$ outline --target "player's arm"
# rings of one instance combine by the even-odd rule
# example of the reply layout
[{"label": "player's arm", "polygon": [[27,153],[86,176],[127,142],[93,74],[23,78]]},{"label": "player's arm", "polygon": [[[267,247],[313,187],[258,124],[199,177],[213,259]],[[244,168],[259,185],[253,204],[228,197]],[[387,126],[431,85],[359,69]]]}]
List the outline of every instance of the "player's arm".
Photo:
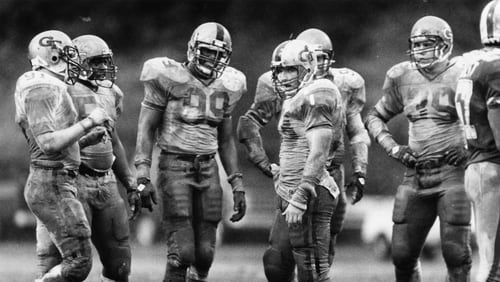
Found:
[{"label": "player's arm", "polygon": [[487,105],[488,113],[487,115],[489,124],[492,131],[497,149],[500,150],[500,79],[493,79],[488,82],[488,86],[487,98],[488,96]]},{"label": "player's arm", "polygon": [[113,151],[115,158],[112,168],[118,180],[123,184],[127,191],[136,189],[135,179],[129,166],[128,161],[126,156],[126,152],[118,133],[116,129],[111,132]]},{"label": "player's arm", "polygon": [[262,75],[258,83],[254,101],[253,103],[246,113],[239,118],[237,129],[237,135],[239,142],[243,144],[248,153],[248,159],[267,176],[272,177],[270,162],[264,148],[260,130],[269,123],[272,118],[278,113],[277,105],[278,101],[269,83],[265,83]]},{"label": "player's arm", "polygon": [[233,195],[234,207],[233,209],[236,213],[232,215],[230,220],[234,222],[242,219],[245,214],[246,210],[245,190],[243,185],[242,174],[238,167],[238,162],[237,153],[234,135],[232,128],[233,126],[231,116],[225,116],[222,120],[218,127],[218,150],[222,166],[223,166],[228,176],[227,181],[231,184]]},{"label": "player's arm", "polygon": [[[89,116],[67,128],[56,130],[55,123],[51,118],[55,116],[53,104],[52,106],[50,102],[45,102],[40,99],[31,99],[27,98],[26,102],[29,108],[38,110],[27,113],[28,121],[33,125],[32,129],[37,143],[42,151],[47,154],[55,153],[60,151],[75,143],[92,128],[103,123],[110,118],[102,108],[97,108],[92,111]],[[73,108],[73,105],[62,97],[59,107]],[[49,120],[49,122],[36,123],[38,120]],[[45,119],[40,118],[43,115]],[[47,99],[51,99],[49,96]]]}]

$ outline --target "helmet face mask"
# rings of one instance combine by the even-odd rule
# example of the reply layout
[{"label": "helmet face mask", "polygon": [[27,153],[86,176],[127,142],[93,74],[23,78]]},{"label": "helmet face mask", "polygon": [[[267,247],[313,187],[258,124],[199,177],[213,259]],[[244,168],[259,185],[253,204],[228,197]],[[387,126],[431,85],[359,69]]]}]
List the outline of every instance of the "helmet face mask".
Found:
[{"label": "helmet face mask", "polygon": [[316,77],[323,77],[328,74],[329,68],[334,61],[333,58],[334,54],[331,40],[327,34],[321,30],[314,28],[310,28],[300,33],[297,37],[298,40],[302,40],[309,44],[313,49],[316,55],[318,64],[317,66]]},{"label": "helmet face mask", "polygon": [[196,75],[203,79],[214,79],[220,77],[225,69],[229,64],[232,51],[232,44],[230,35],[226,28],[217,23],[211,22],[200,25],[195,29],[188,44],[188,51],[187,53],[188,63],[194,71]]},{"label": "helmet face mask", "polygon": [[94,35],[83,35],[74,39],[73,41],[79,50],[81,56],[83,69],[82,78],[93,81],[96,85],[108,88],[113,87],[118,69],[114,63],[113,58],[113,53],[104,40]]},{"label": "helmet face mask", "polygon": [[313,80],[316,72],[317,66],[316,55],[310,46],[305,42],[301,40],[292,40],[281,46],[280,44],[277,49],[281,47],[279,50],[275,50],[276,56],[273,55],[273,59],[271,68],[273,83],[276,92],[280,97],[291,98],[303,87]]},{"label": "helmet face mask", "polygon": [[439,18],[432,16],[427,16],[418,20],[413,26],[409,40],[409,48],[408,52],[411,61],[415,64],[418,69],[429,69],[438,64],[447,61],[451,53],[453,46],[453,37],[451,29],[445,21]]},{"label": "helmet face mask", "polygon": [[28,48],[28,54],[33,70],[45,69],[64,78],[62,79],[68,84],[75,84],[82,71],[82,67],[80,63],[80,58],[78,50],[73,44],[68,36],[62,32],[55,30],[50,30],[37,34],[31,41]]}]

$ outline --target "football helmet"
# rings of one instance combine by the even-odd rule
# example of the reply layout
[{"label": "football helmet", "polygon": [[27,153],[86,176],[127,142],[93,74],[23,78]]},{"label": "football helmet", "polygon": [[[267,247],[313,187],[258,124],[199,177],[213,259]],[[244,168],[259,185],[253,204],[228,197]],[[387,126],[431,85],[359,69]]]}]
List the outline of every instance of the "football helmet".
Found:
[{"label": "football helmet", "polygon": [[[300,89],[314,79],[317,67],[316,55],[312,47],[304,41],[295,39],[296,40],[291,40],[284,45],[279,56],[280,61],[274,63],[272,70],[273,84],[278,95],[287,98],[293,97]],[[294,75],[284,75],[291,72],[296,74]]]},{"label": "football helmet", "polygon": [[431,67],[436,64],[447,60],[451,54],[453,46],[453,36],[452,31],[447,22],[440,18],[433,16],[425,16],[418,20],[413,26],[409,40],[409,53],[411,61],[414,62],[419,69]]},{"label": "football helmet", "polygon": [[311,28],[302,32],[298,35],[296,39],[305,41],[314,48],[316,55],[318,63],[316,77],[324,77],[328,72],[330,66],[334,61],[332,60],[334,54],[331,40],[327,34],[321,30],[316,28]]},{"label": "football helmet", "polygon": [[232,43],[230,35],[227,29],[219,23],[213,22],[209,22],[199,25],[194,31],[188,43],[187,57],[188,62],[197,74],[203,79],[216,78],[220,77],[226,67],[229,63],[232,51]]},{"label": "football helmet", "polygon": [[481,14],[480,21],[480,35],[482,44],[486,46],[489,45],[496,45],[500,44],[500,1],[490,1],[483,9]]},{"label": "football helmet", "polygon": [[113,61],[113,55],[112,51],[104,40],[97,36],[93,35],[82,35],[72,40],[79,52],[83,69],[83,77],[89,80],[93,80],[97,85],[110,88],[114,83],[116,78],[117,68]]},{"label": "football helmet", "polygon": [[48,30],[35,35],[28,45],[28,58],[30,61],[33,70],[46,69],[51,72],[63,76],[64,81],[69,84],[75,84],[82,70],[79,54],[77,49],[73,44],[69,36],[62,32],[57,30]]}]

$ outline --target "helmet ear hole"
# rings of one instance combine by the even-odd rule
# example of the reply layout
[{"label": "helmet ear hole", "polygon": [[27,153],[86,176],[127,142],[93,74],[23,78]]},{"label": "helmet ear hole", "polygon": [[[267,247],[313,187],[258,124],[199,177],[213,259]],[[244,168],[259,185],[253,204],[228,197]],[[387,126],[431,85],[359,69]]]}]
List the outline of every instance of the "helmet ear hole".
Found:
[{"label": "helmet ear hole", "polygon": [[52,64],[57,64],[59,62],[60,58],[58,54],[54,53],[52,55],[51,53],[50,60]]}]

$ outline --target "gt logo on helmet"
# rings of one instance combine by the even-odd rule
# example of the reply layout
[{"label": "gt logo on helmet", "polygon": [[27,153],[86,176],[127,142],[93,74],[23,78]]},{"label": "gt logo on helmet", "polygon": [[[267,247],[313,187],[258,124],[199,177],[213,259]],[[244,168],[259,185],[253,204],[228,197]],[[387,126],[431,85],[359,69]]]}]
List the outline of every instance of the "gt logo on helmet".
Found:
[{"label": "gt logo on helmet", "polygon": [[62,44],[62,41],[58,40],[54,40],[54,37],[50,36],[45,36],[47,37],[41,37],[39,41],[39,45],[42,46],[47,47],[51,46],[55,46],[55,44],[56,42],[60,44]]}]

